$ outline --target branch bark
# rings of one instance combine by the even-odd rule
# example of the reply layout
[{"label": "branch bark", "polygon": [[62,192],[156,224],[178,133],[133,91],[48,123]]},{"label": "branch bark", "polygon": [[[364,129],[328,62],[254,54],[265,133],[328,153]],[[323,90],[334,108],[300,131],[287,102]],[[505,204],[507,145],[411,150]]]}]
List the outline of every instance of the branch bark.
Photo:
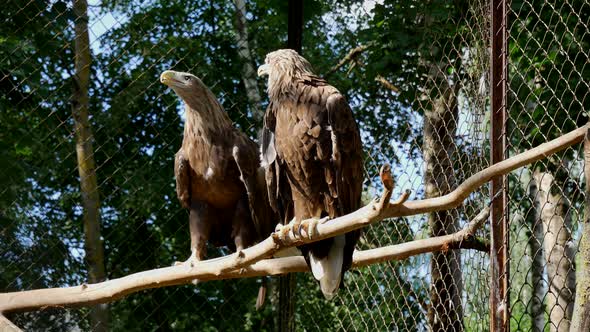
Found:
[{"label": "branch bark", "polygon": [[[89,121],[89,97],[88,93],[90,74],[91,59],[88,26],[87,0],[75,0],[73,8],[76,17],[74,42],[75,46],[75,64],[74,87],[72,99],[72,110],[76,140],[76,150],[83,209],[83,218],[85,259],[88,267],[88,282],[93,283],[98,283],[106,279],[103,246],[100,236],[100,217],[99,206],[100,206],[93,150],[93,137]],[[109,317],[107,305],[97,305],[91,309],[90,317],[93,331],[107,331]]]},{"label": "branch bark", "polygon": [[[141,290],[190,283],[193,279],[208,280],[246,277],[306,271],[306,265],[302,257],[296,257],[259,261],[270,256],[278,250],[312,241],[306,239],[296,240],[290,232],[281,244],[274,235],[256,245],[233,254],[219,258],[202,261],[192,267],[185,265],[150,270],[96,284],[84,285],[66,288],[44,289],[0,294],[0,313],[18,311],[34,310],[42,307],[90,305],[112,301]],[[345,233],[387,218],[405,216],[453,208],[459,205],[472,192],[489,181],[492,177],[505,174],[515,169],[548,156],[581,141],[589,126],[584,126],[556,139],[494,165],[473,175],[449,194],[440,197],[415,201],[400,200],[395,204],[391,203],[380,209],[376,208],[378,202],[374,201],[354,212],[319,225],[316,230],[315,241]],[[438,237],[354,253],[354,266],[358,267],[394,259],[401,259],[432,251],[481,246],[485,242],[463,238],[459,241],[455,234]]]},{"label": "branch bark", "polygon": [[400,93],[400,89],[384,77],[380,75],[378,75],[375,77],[375,81],[379,82],[384,87],[394,92],[395,93]]},{"label": "branch bark", "polygon": [[7,332],[22,332],[22,330],[4,316],[0,315],[0,331]]}]

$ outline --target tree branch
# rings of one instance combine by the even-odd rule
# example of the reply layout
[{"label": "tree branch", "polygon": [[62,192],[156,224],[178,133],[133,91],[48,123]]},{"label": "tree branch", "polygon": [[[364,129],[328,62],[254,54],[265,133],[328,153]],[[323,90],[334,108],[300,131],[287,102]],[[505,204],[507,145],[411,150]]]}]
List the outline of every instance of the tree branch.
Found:
[{"label": "tree branch", "polygon": [[344,58],[343,58],[324,75],[326,78],[335,72],[348,63],[355,60],[358,56],[369,48],[375,44],[371,42],[365,45],[361,45],[350,50]]},{"label": "tree branch", "polygon": [[[197,263],[193,266],[187,265],[155,269],[100,283],[66,288],[46,289],[0,294],[0,313],[18,311],[34,310],[42,307],[87,305],[112,301],[140,290],[189,283],[192,279],[210,280],[307,271],[303,257],[295,257],[258,261],[271,256],[278,250],[331,237],[364,227],[386,218],[399,217],[455,208],[473,191],[486,183],[493,177],[505,174],[520,167],[546,157],[581,141],[589,125],[587,125],[558,138],[487,168],[470,177],[449,194],[435,198],[406,202],[407,193],[395,202],[384,204],[374,201],[354,212],[318,225],[313,241],[306,238],[298,239],[289,232],[280,242],[276,233],[259,244],[230,255]],[[354,258],[354,266],[358,267],[394,259],[402,259],[427,252],[460,248],[487,250],[487,245],[473,236],[485,219],[482,215],[486,209],[464,229],[453,234],[427,239],[418,240],[371,250],[356,252]],[[390,195],[386,186],[384,197]]]},{"label": "tree branch", "polygon": [[[193,272],[189,266],[182,265],[156,269],[137,273],[100,283],[73,287],[44,289],[0,294],[0,312],[24,311],[51,307],[80,306],[113,301],[144,289],[149,289],[188,283],[196,277],[201,281],[267,276],[298,272],[309,272],[307,265],[302,256],[290,257],[261,260],[249,266],[219,274],[203,272],[197,273]],[[358,268],[385,261],[405,259],[412,256],[435,251],[445,251],[451,249],[473,249],[489,252],[489,245],[473,236],[475,232],[489,216],[489,210],[487,206],[466,228],[453,234],[425,239],[416,240],[400,244],[362,251],[355,251],[353,258],[353,267]]]},{"label": "tree branch", "polygon": [[375,77],[375,81],[379,82],[383,86],[388,89],[394,92],[395,93],[400,93],[400,89],[396,86],[387,80],[387,79],[380,75],[378,75]]},{"label": "tree branch", "polygon": [[0,315],[0,331],[9,332],[22,332],[22,330],[4,316],[2,315]]}]

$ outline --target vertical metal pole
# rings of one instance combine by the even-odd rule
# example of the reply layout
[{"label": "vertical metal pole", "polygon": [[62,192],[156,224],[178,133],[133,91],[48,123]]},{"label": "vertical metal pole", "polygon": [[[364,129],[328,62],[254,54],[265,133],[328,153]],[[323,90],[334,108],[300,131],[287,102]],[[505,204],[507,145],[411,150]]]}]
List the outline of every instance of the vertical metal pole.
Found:
[{"label": "vertical metal pole", "polygon": [[288,43],[287,47],[296,51],[301,55],[302,53],[302,44],[303,22],[303,0],[288,0]]},{"label": "vertical metal pole", "polygon": [[[279,277],[279,301],[278,330],[282,332],[288,332],[295,331],[295,304],[296,298],[295,294],[296,290],[296,275],[292,273]],[[296,51],[302,55],[303,12],[303,0],[289,0],[288,5],[288,38],[287,47]]]},{"label": "vertical metal pole", "polygon": [[[490,228],[491,238],[490,268],[491,272],[490,293],[490,331],[509,331],[508,267],[508,259],[509,233],[507,207],[507,176],[500,176],[492,179],[491,192],[493,198],[498,192],[503,191],[501,196],[496,197],[492,203]],[[506,149],[507,72],[507,7],[506,0],[491,0],[491,68],[490,72],[491,98],[491,164],[503,161]]]}]

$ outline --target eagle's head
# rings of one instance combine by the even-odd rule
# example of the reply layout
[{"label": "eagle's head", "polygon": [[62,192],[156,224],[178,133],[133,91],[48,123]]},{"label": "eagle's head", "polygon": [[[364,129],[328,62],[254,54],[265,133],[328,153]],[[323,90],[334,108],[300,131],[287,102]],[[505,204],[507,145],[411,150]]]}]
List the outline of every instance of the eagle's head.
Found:
[{"label": "eagle's head", "polygon": [[258,68],[258,76],[263,76],[268,75],[268,91],[271,96],[286,92],[293,79],[301,78],[305,75],[313,75],[312,67],[309,62],[295,51],[291,49],[282,49],[266,54],[265,63]]},{"label": "eagle's head", "polygon": [[186,111],[190,110],[189,115],[197,115],[201,118],[207,119],[202,124],[216,130],[222,130],[231,125],[231,120],[213,93],[199,78],[192,74],[184,72],[179,72],[170,70],[166,70],[160,76],[160,82],[171,88],[184,102]]},{"label": "eagle's head", "polygon": [[184,72],[180,72],[169,70],[165,70],[160,76],[160,82],[168,86],[178,94],[182,99],[186,100],[187,97],[195,95],[195,93],[199,93],[202,89],[203,83],[199,78],[192,74]]}]

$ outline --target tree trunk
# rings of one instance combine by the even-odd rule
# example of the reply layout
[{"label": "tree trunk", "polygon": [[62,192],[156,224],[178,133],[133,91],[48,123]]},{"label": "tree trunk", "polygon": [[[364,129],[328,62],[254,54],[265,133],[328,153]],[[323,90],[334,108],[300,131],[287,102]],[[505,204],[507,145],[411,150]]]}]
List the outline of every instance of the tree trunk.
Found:
[{"label": "tree trunk", "polygon": [[528,221],[532,230],[531,234],[529,234],[528,241],[530,252],[532,258],[531,275],[531,282],[533,290],[530,308],[530,313],[532,320],[532,326],[533,332],[543,332],[545,321],[543,300],[545,296],[545,290],[543,278],[543,272],[545,263],[543,253],[543,226],[537,212],[541,210],[537,200],[538,190],[536,182],[531,178],[529,185],[529,196],[533,202],[533,210],[528,216]]},{"label": "tree trunk", "polygon": [[[74,88],[72,100],[72,109],[76,139],[76,148],[83,209],[83,222],[85,237],[85,257],[88,267],[88,283],[97,283],[105,280],[104,256],[102,242],[100,236],[99,200],[92,142],[93,138],[90,127],[88,114],[89,100],[88,91],[91,61],[88,29],[87,0],[74,0],[75,24],[75,65]],[[108,331],[108,308],[106,304],[100,304],[91,308],[91,325],[93,331]]]},{"label": "tree trunk", "polygon": [[[423,150],[425,166],[425,190],[427,198],[438,197],[448,193],[456,187],[455,172],[452,157],[455,147],[455,139],[458,117],[457,92],[457,85],[450,86],[446,76],[436,80],[438,86],[431,92],[430,97],[436,92],[437,96],[428,102],[431,104],[425,107],[424,122],[424,143]],[[462,283],[461,260],[459,250],[450,250],[446,252],[433,253],[431,263],[431,275],[430,306],[428,312],[429,325],[432,331],[463,331],[463,311],[461,302],[462,290]],[[428,214],[431,236],[438,236],[452,233],[459,229],[457,214],[456,210],[448,210]],[[436,73],[431,73],[431,77],[443,76],[444,70],[433,67]]]},{"label": "tree trunk", "polygon": [[244,0],[233,0],[236,11],[236,17],[235,21],[236,29],[236,41],[238,49],[238,54],[242,61],[242,78],[246,90],[246,94],[249,101],[252,116],[256,124],[260,124],[264,114],[260,107],[261,97],[258,89],[257,80],[257,74],[253,65],[254,62],[250,50],[248,38],[248,33],[246,15],[246,5]]},{"label": "tree trunk", "polygon": [[579,265],[577,268],[577,284],[574,309],[571,328],[570,332],[581,332],[590,331],[590,130],[586,136],[584,144],[584,168],[586,184],[585,191],[585,217],[581,225],[581,237],[579,247]]},{"label": "tree trunk", "polygon": [[563,188],[549,171],[542,172],[537,170],[534,175],[534,179],[538,188],[537,203],[539,207],[538,213],[543,225],[544,239],[544,250],[547,269],[547,275],[549,287],[547,295],[547,309],[549,313],[550,331],[569,332],[574,302],[575,290],[575,271],[574,267],[575,249],[573,245],[570,231],[571,223],[570,216],[568,212],[569,205],[559,188]]}]

